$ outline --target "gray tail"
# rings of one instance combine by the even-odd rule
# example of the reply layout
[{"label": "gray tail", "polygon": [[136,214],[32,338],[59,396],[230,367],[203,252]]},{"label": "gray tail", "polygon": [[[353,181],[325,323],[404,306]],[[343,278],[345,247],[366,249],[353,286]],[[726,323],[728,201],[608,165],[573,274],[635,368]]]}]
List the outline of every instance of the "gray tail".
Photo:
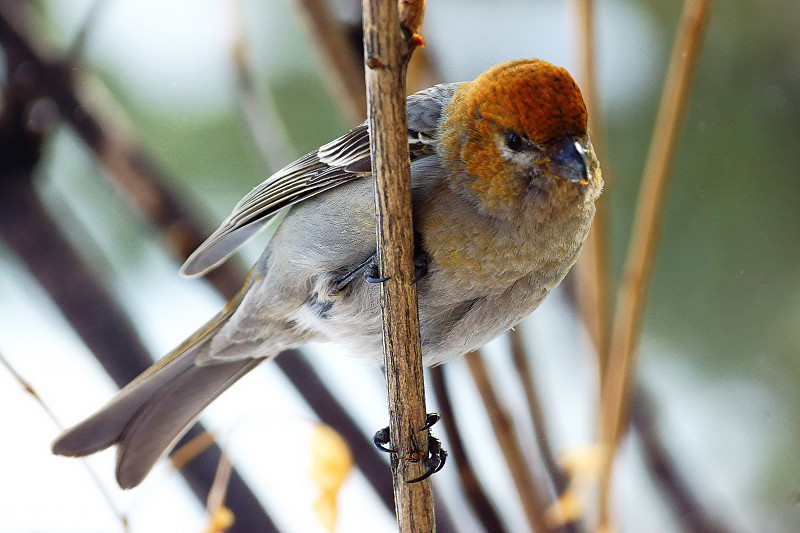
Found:
[{"label": "gray tail", "polygon": [[139,484],[162,455],[166,453],[189,428],[203,409],[237,380],[260,363],[264,359],[240,359],[196,365],[197,356],[204,352],[205,345],[227,321],[236,309],[240,296],[180,346],[152,366],[124,388],[105,406],[91,417],[62,433],[52,444],[54,454],[70,456],[86,456],[118,443],[116,479],[122,488],[131,488]]}]

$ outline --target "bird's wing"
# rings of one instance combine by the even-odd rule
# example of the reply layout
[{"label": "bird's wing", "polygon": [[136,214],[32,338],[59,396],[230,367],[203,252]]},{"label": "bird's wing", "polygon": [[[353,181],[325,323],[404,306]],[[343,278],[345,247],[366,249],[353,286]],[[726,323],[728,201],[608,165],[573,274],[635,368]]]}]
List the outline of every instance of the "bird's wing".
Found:
[{"label": "bird's wing", "polygon": [[[346,134],[328,143],[281,169],[255,188],[241,200],[213,234],[194,251],[181,268],[181,274],[188,277],[200,276],[224,262],[244,243],[264,228],[273,216],[282,209],[349,181],[367,176],[371,171],[368,127],[366,121]],[[409,129],[409,147],[411,162],[434,154],[433,143],[442,110],[459,84],[447,84],[436,86],[408,97],[407,102]]]}]

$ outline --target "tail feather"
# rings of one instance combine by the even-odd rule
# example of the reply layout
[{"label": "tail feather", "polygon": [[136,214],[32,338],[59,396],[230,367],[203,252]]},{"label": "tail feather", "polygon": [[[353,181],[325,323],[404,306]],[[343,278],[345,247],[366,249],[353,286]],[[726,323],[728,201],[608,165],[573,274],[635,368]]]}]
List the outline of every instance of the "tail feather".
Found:
[{"label": "tail feather", "polygon": [[157,461],[185,432],[203,409],[237,380],[261,362],[264,358],[225,360],[215,359],[213,363],[197,364],[197,360],[205,353],[208,342],[233,314],[241,300],[241,292],[228,306],[181,345],[126,386],[105,406],[91,417],[62,433],[52,444],[54,454],[70,456],[86,456],[118,443],[117,464],[117,479],[121,487],[130,488],[139,484]]},{"label": "tail feather", "polygon": [[117,481],[122,488],[131,488],[139,484],[163,454],[172,448],[189,428],[203,409],[237,380],[260,363],[263,359],[242,359],[231,362],[205,366],[191,366],[160,389],[144,404],[126,426],[120,437],[117,453]]}]

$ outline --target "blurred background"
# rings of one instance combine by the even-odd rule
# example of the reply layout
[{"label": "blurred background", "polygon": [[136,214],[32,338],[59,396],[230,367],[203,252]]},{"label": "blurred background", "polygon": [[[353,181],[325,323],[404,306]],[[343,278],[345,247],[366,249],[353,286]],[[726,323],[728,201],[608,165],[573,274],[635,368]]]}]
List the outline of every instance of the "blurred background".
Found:
[{"label": "blurred background", "polygon": [[[61,72],[89,114],[114,127],[112,138],[138,148],[131,160],[156,168],[166,187],[209,234],[244,194],[281,166],[354,127],[365,115],[331,73],[332,57],[353,57],[359,48],[360,3],[347,0],[319,2],[345,34],[342,51],[319,46],[313,11],[318,2],[205,0],[5,1],[1,11],[0,94],[5,115],[29,76],[32,97],[21,109],[40,150],[28,158],[30,186],[53,223],[154,359],[172,349],[225,303],[208,281],[180,279],[173,237],[152,214],[164,208],[129,180],[112,177],[122,156],[108,138],[94,145],[74,128],[83,118],[67,116],[32,72],[33,63],[9,51],[16,31],[40,57],[67,67]],[[692,501],[718,531],[800,531],[800,241],[800,4],[787,0],[756,3],[734,0],[714,4],[676,158],[640,352],[639,380],[648,397],[648,421]],[[183,478],[164,461],[137,489],[122,492],[113,481],[114,452],[106,451],[85,461],[99,479],[100,490],[80,461],[50,456],[49,445],[59,430],[11,374],[0,368],[0,470],[0,531],[123,531],[115,509],[126,516],[130,531],[204,531],[210,520]],[[274,363],[268,361],[208,409],[201,419],[231,456],[242,479],[279,531],[394,531],[393,515],[367,477],[356,469],[332,490],[313,472],[340,467],[320,466],[318,417]],[[0,240],[0,352],[37,392],[64,425],[74,424],[108,400],[117,388],[20,250],[20,239],[49,262],[49,283],[69,294],[74,281],[49,242],[17,215],[8,184],[20,177],[18,137],[2,137]],[[681,4],[673,2],[611,0],[595,2],[595,26],[601,137],[613,279],[620,279],[636,197]],[[538,57],[566,67],[581,81],[580,30],[572,1],[429,1],[422,33],[426,44],[409,73],[410,91],[435,83],[470,79],[494,64],[519,57]],[[596,472],[592,459],[596,439],[597,377],[591,342],[573,307],[575,284],[570,280],[521,326],[547,422],[547,440],[570,473],[582,502],[583,528],[591,526]],[[471,464],[507,532],[527,531],[526,516],[467,365],[462,359],[443,369]],[[680,531],[693,530],[648,470],[644,441],[636,432],[623,441],[614,476],[614,516],[621,531]],[[388,422],[381,370],[326,345],[309,348],[307,362],[354,420],[363,440]],[[488,346],[484,360],[528,454],[536,455],[522,390],[504,337]],[[483,531],[487,526],[459,487],[456,466],[448,465],[434,480],[442,530]],[[234,260],[242,273],[257,257],[267,240],[259,237]],[[324,499],[335,494],[335,520]],[[452,446],[444,427],[436,428],[446,447]],[[333,462],[348,464],[346,451]],[[432,408],[441,401],[428,392]]]}]

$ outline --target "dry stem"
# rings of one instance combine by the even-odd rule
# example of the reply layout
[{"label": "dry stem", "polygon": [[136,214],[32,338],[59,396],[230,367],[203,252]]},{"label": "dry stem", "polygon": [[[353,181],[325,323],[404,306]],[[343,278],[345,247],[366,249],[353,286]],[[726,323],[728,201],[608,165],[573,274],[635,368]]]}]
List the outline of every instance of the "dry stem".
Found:
[{"label": "dry stem", "polygon": [[385,363],[389,401],[392,453],[392,466],[396,512],[400,531],[404,533],[435,531],[434,512],[430,480],[410,484],[405,481],[419,477],[425,468],[420,459],[427,455],[427,431],[420,431],[426,424],[424,389],[414,262],[414,237],[411,213],[411,188],[407,129],[405,80],[408,61],[414,48],[419,43],[417,35],[425,3],[400,0],[399,15],[396,0],[364,0],[363,7],[367,97],[370,135],[372,172],[376,179],[377,249],[381,277],[388,279],[381,286],[381,302]]},{"label": "dry stem", "polygon": [[545,532],[550,530],[545,519],[545,509],[540,496],[528,473],[529,469],[526,459],[513,430],[513,423],[509,414],[501,404],[493,388],[485,365],[480,352],[471,352],[465,356],[467,364],[487,412],[516,489],[522,503],[524,512],[532,531]]},{"label": "dry stem", "polygon": [[634,224],[613,324],[607,373],[604,382],[601,406],[601,426],[603,430],[604,460],[600,489],[601,529],[609,526],[608,500],[614,451],[627,422],[631,397],[631,390],[636,367],[635,350],[642,328],[647,292],[651,280],[667,188],[694,70],[709,18],[710,0],[686,0],[674,45],[642,182],[642,187],[635,214]]},{"label": "dry stem", "polygon": [[604,132],[596,81],[594,28],[594,0],[579,0],[577,4],[578,34],[582,39],[580,48],[582,69],[581,91],[589,112],[589,127],[593,145],[603,163],[605,187],[605,193],[597,203],[597,211],[592,226],[576,269],[578,286],[577,295],[582,319],[586,326],[592,339],[598,358],[598,373],[601,383],[607,366],[611,311],[610,301],[611,287],[609,260],[608,190],[610,181],[607,162],[603,160],[603,151]]},{"label": "dry stem", "polygon": [[[64,428],[53,411],[40,395],[36,391],[32,385],[26,380],[22,376],[10,362],[0,352],[0,363],[20,385],[24,391],[30,395],[53,423],[60,432]],[[119,509],[102,483],[92,468],[89,467],[88,462],[84,460],[82,463],[86,469],[93,483],[97,486],[100,493],[103,497],[111,511],[117,518],[123,531],[129,532],[128,520],[124,513]]]},{"label": "dry stem", "polygon": [[507,533],[503,525],[492,501],[483,488],[467,456],[460,430],[456,422],[446,378],[442,365],[430,369],[431,379],[439,410],[448,438],[448,451],[458,470],[459,481],[467,499],[473,508],[477,517],[487,532],[498,533]]}]

